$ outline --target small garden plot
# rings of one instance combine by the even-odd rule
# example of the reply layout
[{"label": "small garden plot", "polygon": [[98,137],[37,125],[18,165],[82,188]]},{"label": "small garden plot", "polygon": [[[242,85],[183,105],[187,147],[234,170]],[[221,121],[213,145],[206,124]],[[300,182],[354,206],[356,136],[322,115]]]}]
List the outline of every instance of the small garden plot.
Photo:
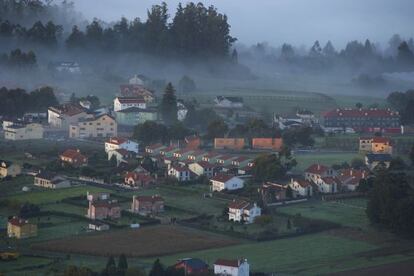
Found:
[{"label": "small garden plot", "polygon": [[152,257],[203,249],[212,248],[216,248],[238,244],[238,240],[219,235],[209,233],[179,226],[152,226],[138,229],[121,230],[83,236],[72,237],[40,243],[33,246],[34,249],[41,250],[101,256],[117,255],[124,254],[135,257]]}]

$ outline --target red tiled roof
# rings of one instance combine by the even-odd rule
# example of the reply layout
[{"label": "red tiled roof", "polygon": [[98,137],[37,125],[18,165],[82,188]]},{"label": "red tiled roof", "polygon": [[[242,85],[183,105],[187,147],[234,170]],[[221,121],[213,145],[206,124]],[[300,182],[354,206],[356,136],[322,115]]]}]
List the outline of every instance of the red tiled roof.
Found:
[{"label": "red tiled roof", "polygon": [[302,179],[295,179],[294,181],[298,183],[301,187],[305,188],[312,185],[311,184],[309,181]]},{"label": "red tiled roof", "polygon": [[81,154],[78,150],[72,149],[68,149],[64,151],[61,155],[63,157],[72,159],[79,158],[77,159],[82,159],[86,158],[85,156]]},{"label": "red tiled roof", "polygon": [[152,149],[152,150],[164,147],[162,144],[158,143],[154,144],[153,144],[146,147],[146,149]]},{"label": "red tiled roof", "polygon": [[185,167],[177,166],[172,166],[172,169],[177,170],[175,171],[182,172],[189,171],[189,169]]},{"label": "red tiled roof", "polygon": [[74,104],[68,103],[67,104],[63,104],[56,107],[50,107],[49,109],[60,114],[69,116],[73,116],[78,114],[84,112],[84,111],[81,107]]},{"label": "red tiled roof", "polygon": [[334,177],[325,177],[321,178],[326,184],[331,185],[335,184],[336,183],[338,184],[339,181],[338,178]]},{"label": "red tiled roof", "polygon": [[381,143],[388,144],[390,143],[390,139],[386,137],[378,137],[376,136],[372,138],[372,142],[375,143]]},{"label": "red tiled roof", "polygon": [[220,160],[228,160],[234,158],[234,156],[230,155],[223,155],[218,158]]},{"label": "red tiled roof", "polygon": [[96,208],[111,208],[118,207],[120,206],[118,202],[106,200],[100,200],[92,202],[92,205]]},{"label": "red tiled roof", "polygon": [[390,117],[399,116],[398,112],[395,112],[388,109],[337,109],[326,112],[323,117]]},{"label": "red tiled roof", "polygon": [[137,196],[134,198],[138,201],[143,202],[151,202],[164,201],[164,199],[160,196],[156,195],[154,196]]},{"label": "red tiled roof", "polygon": [[250,202],[242,200],[235,200],[229,204],[228,207],[228,208],[233,209],[242,209],[246,208],[250,206]]},{"label": "red tiled roof", "polygon": [[317,164],[313,164],[307,168],[306,171],[306,172],[314,174],[322,174],[328,170],[329,170],[329,167],[323,165]]},{"label": "red tiled roof", "polygon": [[235,267],[238,268],[239,266],[243,261],[235,260],[219,259],[213,264],[216,265],[231,267]]},{"label": "red tiled roof", "polygon": [[215,165],[205,161],[200,161],[196,163],[199,164],[201,167],[206,168],[214,168],[215,166]]},{"label": "red tiled roof", "polygon": [[15,226],[22,226],[30,223],[26,220],[21,218],[15,217],[14,217],[7,221],[11,224]]},{"label": "red tiled roof", "polygon": [[252,159],[246,156],[240,156],[238,157],[232,161],[238,162],[242,162],[250,159]]},{"label": "red tiled roof", "polygon": [[219,182],[224,183],[228,181],[234,177],[236,176],[232,175],[226,174],[220,173],[222,174],[218,174],[210,179],[213,181],[215,181]]},{"label": "red tiled roof", "polygon": [[149,181],[153,181],[155,179],[149,175],[145,173],[132,172],[128,172],[125,177],[126,178],[133,178],[136,182],[136,180],[140,180],[145,182]]},{"label": "red tiled roof", "polygon": [[107,142],[108,143],[118,145],[122,144],[128,141],[128,139],[119,137],[112,137],[114,138],[110,138]]}]

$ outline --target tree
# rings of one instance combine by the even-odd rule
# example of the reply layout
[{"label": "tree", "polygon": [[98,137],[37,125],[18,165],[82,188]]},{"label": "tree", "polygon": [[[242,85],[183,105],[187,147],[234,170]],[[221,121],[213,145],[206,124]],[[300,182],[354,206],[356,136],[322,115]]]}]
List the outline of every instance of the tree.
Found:
[{"label": "tree", "polygon": [[118,265],[117,269],[119,274],[121,275],[125,275],[125,274],[128,269],[128,264],[127,259],[125,255],[126,254],[121,254],[118,261]]},{"label": "tree", "polygon": [[275,154],[263,154],[258,157],[254,160],[255,165],[252,170],[253,178],[258,182],[262,182],[274,180],[278,179],[284,176],[286,172],[286,170],[278,156]]},{"label": "tree", "polygon": [[216,120],[209,123],[207,129],[207,136],[209,139],[220,138],[224,137],[225,135],[228,131],[228,127],[226,123],[221,119],[217,120]]},{"label": "tree", "polygon": [[165,272],[165,268],[164,267],[160,261],[159,259],[156,259],[150,271],[149,276],[164,276]]},{"label": "tree", "polygon": [[328,41],[324,47],[322,51],[323,54],[328,57],[332,57],[336,55],[336,51],[334,47],[331,42],[332,41]]},{"label": "tree", "polygon": [[107,276],[116,275],[117,271],[115,260],[113,256],[110,256],[108,259],[106,266],[103,272],[104,275],[109,275]]},{"label": "tree", "polygon": [[364,167],[365,165],[364,160],[360,158],[353,158],[351,161],[351,167],[354,169],[360,169]]},{"label": "tree", "polygon": [[414,165],[414,144],[411,148],[409,156],[410,156],[410,160],[412,165]]},{"label": "tree", "polygon": [[363,106],[363,104],[359,102],[355,104],[355,106],[357,109],[361,109]]},{"label": "tree", "polygon": [[167,127],[162,124],[159,124],[153,121],[146,121],[145,123],[135,126],[134,131],[133,138],[142,142],[142,143],[147,145],[151,143],[161,142],[165,142],[167,139],[168,131]]},{"label": "tree", "polygon": [[137,268],[128,268],[128,269],[125,274],[125,276],[146,276],[145,270]]},{"label": "tree", "polygon": [[322,49],[320,45],[318,39],[311,48],[309,54],[309,56],[314,57],[320,57],[322,54]]},{"label": "tree", "polygon": [[407,65],[413,65],[414,63],[414,55],[410,48],[409,47],[406,41],[404,41],[399,45],[398,50],[397,60],[398,60],[400,64]]},{"label": "tree", "polygon": [[160,112],[163,120],[167,125],[171,125],[177,122],[177,100],[175,94],[175,90],[172,84],[168,83],[163,96],[160,106]]},{"label": "tree", "polygon": [[236,49],[233,49],[233,51],[231,57],[231,61],[236,64],[238,63],[238,53]]},{"label": "tree", "polygon": [[65,42],[67,47],[70,49],[78,48],[82,48],[85,47],[86,40],[85,39],[85,34],[77,28],[79,27],[75,25],[76,26],[73,26],[71,34],[68,37]]},{"label": "tree", "polygon": [[293,48],[292,45],[286,43],[282,45],[281,52],[281,58],[285,59],[289,59],[295,56],[295,53]]}]

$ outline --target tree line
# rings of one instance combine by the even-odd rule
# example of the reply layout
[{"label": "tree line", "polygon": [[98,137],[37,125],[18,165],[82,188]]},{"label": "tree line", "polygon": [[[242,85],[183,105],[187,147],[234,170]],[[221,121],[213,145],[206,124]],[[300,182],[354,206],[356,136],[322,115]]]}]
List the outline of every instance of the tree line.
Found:
[{"label": "tree line", "polygon": [[170,24],[168,20],[170,16],[167,5],[164,1],[161,5],[153,5],[151,9],[147,11],[147,20],[144,22],[137,18],[131,21],[123,18],[111,26],[106,27],[97,19],[87,25],[85,31],[80,30],[77,26],[73,27],[72,31],[66,40],[67,47],[71,49],[99,49],[112,52],[116,51],[141,52],[160,55],[169,55],[182,57],[205,56],[227,56],[230,48],[235,40],[230,34],[230,26],[227,21],[227,16],[218,12],[214,6],[205,7],[202,3],[196,4],[192,2],[188,3],[184,6],[180,3]]},{"label": "tree line", "polygon": [[8,116],[12,117],[21,116],[27,112],[46,112],[49,106],[57,105],[58,101],[54,94],[53,89],[49,87],[43,87],[35,90],[29,93],[24,90],[19,88],[15,89],[8,89],[3,86],[0,90],[0,116]]},{"label": "tree line", "polygon": [[390,105],[393,108],[399,112],[401,117],[401,123],[404,124],[410,124],[414,123],[414,90],[408,90],[405,92],[398,92],[398,91],[390,93],[388,97],[387,96],[387,101]]},{"label": "tree line", "polygon": [[32,51],[24,52],[19,49],[14,49],[16,50],[12,50],[9,54],[4,54],[0,55],[0,65],[2,66],[6,66],[12,68],[23,69],[29,69],[33,68],[37,66],[37,59],[35,53]]}]

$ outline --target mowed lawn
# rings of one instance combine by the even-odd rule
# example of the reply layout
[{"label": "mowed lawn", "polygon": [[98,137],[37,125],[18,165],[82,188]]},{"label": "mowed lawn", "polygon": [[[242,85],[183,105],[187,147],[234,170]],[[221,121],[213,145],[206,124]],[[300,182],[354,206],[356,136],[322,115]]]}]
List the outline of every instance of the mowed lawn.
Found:
[{"label": "mowed lawn", "polygon": [[212,265],[217,258],[225,258],[230,259],[243,257],[248,259],[252,271],[271,272],[275,272],[283,274],[294,274],[313,275],[346,269],[346,266],[358,260],[354,254],[375,249],[377,246],[361,241],[351,240],[322,233],[318,234],[308,235],[293,238],[255,243],[244,244],[217,249],[213,249],[182,254],[178,254],[161,258],[162,262],[167,265],[172,265],[179,259],[189,257],[200,258]]},{"label": "mowed lawn", "polygon": [[295,158],[298,164],[294,169],[295,171],[302,172],[308,168],[311,164],[317,163],[329,166],[336,164],[340,165],[345,162],[351,163],[352,159],[357,158],[362,159],[364,157],[360,154],[355,152],[322,153],[314,152],[310,152],[308,153],[298,153],[294,154],[294,158]]},{"label": "mowed lawn", "polygon": [[44,189],[31,192],[27,192],[11,196],[7,198],[10,200],[15,200],[21,202],[27,202],[35,204],[44,204],[53,203],[69,197],[73,197],[82,195],[86,195],[88,191],[93,193],[96,192],[111,192],[110,190],[103,188],[91,186],[74,186],[74,187],[58,189]]},{"label": "mowed lawn", "polygon": [[314,201],[296,204],[288,206],[279,207],[277,211],[281,213],[292,215],[300,214],[301,216],[313,219],[318,219],[330,221],[349,227],[368,228],[369,222],[365,212],[366,199],[348,199],[350,200],[331,201],[327,202],[323,201]]}]

